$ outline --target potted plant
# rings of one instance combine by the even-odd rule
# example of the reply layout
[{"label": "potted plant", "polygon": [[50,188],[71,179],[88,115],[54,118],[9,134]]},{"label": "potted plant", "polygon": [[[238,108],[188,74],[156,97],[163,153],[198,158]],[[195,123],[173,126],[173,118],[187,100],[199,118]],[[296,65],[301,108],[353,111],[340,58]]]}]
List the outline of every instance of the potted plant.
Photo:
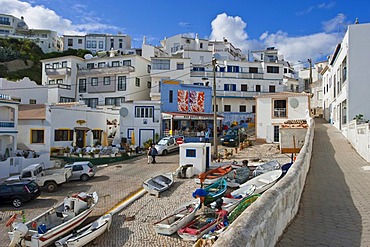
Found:
[{"label": "potted plant", "polygon": [[83,153],[84,154],[82,149],[80,149],[78,155],[80,156],[78,157],[83,157]]},{"label": "potted plant", "polygon": [[70,148],[69,147],[65,147],[63,150],[64,155],[65,157],[69,156],[70,152]]},{"label": "potted plant", "polygon": [[94,154],[94,158],[99,158],[100,156],[100,150],[99,149],[95,149],[93,152]]}]

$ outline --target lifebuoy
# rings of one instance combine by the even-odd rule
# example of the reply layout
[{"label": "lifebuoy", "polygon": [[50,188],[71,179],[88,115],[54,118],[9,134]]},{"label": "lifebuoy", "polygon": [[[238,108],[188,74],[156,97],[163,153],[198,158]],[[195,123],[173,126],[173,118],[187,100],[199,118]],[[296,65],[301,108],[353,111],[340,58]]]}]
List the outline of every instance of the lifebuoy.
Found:
[{"label": "lifebuoy", "polygon": [[14,215],[10,217],[10,218],[6,223],[6,227],[8,227],[16,220],[17,216],[17,214],[14,214]]}]

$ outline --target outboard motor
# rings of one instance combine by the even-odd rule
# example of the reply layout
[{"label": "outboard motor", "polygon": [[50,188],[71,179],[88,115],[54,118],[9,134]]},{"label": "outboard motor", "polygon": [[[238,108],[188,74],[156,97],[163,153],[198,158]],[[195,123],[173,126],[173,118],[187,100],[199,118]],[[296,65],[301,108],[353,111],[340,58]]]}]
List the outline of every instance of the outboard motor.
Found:
[{"label": "outboard motor", "polygon": [[24,238],[28,231],[28,227],[25,224],[21,223],[14,223],[13,226],[14,226],[13,231],[13,235],[11,241],[9,245],[9,247],[15,247],[18,243],[20,246],[24,246],[20,243],[25,240],[24,239]]}]

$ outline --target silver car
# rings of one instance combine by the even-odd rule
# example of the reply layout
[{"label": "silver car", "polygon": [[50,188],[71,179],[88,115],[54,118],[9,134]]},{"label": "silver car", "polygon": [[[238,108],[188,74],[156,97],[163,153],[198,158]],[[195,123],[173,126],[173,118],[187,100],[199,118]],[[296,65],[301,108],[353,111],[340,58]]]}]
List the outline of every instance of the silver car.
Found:
[{"label": "silver car", "polygon": [[94,165],[91,162],[87,161],[82,161],[80,162],[73,162],[75,163],[65,165],[65,168],[71,168],[72,170],[72,176],[68,179],[71,180],[80,180],[84,181],[84,182],[88,180],[96,174],[96,169]]}]

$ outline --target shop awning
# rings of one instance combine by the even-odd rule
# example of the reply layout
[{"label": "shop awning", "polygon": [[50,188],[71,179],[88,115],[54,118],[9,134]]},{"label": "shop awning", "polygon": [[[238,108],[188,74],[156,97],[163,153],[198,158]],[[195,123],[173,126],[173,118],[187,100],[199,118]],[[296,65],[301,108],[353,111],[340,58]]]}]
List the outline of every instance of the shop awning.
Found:
[{"label": "shop awning", "polygon": [[[163,112],[162,115],[162,119],[167,119],[184,120],[188,119],[195,120],[213,120],[214,116],[214,114],[212,113],[187,113],[169,112]],[[223,120],[224,118],[223,116],[219,115],[217,115],[217,120]]]},{"label": "shop awning", "polygon": [[91,129],[87,127],[76,127],[73,129],[78,130],[87,131]]}]

